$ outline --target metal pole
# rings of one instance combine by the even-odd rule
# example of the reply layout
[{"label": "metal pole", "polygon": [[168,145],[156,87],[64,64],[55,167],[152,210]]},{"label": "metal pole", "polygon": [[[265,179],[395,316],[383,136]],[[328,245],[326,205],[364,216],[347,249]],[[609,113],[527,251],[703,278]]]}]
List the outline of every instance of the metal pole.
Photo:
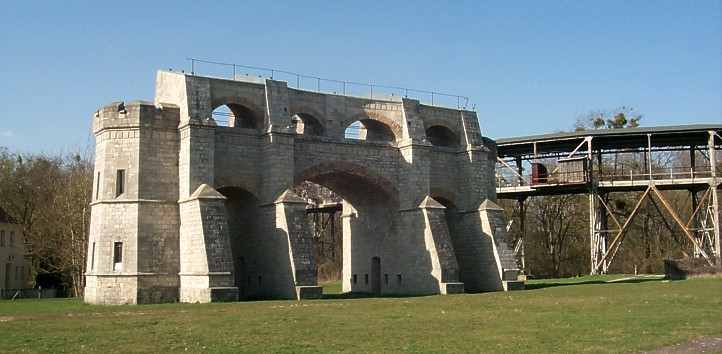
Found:
[{"label": "metal pole", "polygon": [[431,104],[433,107],[434,103],[434,94],[435,93],[431,92]]},{"label": "metal pole", "polygon": [[192,57],[190,60],[191,60],[191,74],[194,75],[194,65],[195,61]]},{"label": "metal pole", "polygon": [[525,258],[525,248],[524,243],[526,230],[525,225],[525,214],[526,214],[524,202],[525,202],[525,198],[519,198],[518,201],[520,216],[520,229],[521,247],[520,251],[521,253],[521,266],[523,271],[526,271]]},{"label": "metal pole", "polygon": [[594,205],[595,201],[595,196],[591,188],[588,194],[588,199],[589,221],[590,247],[590,263],[591,269],[590,274],[594,275],[598,273],[598,259],[597,254],[598,252],[596,232],[595,231],[596,219],[595,221],[596,214]]},{"label": "metal pole", "polygon": [[690,146],[690,161],[691,171],[690,178],[694,178],[695,177],[696,161],[695,146],[693,145],[694,146]]},{"label": "metal pole", "polygon": [[[595,204],[595,223],[597,248],[596,249],[597,254],[606,254],[607,250],[607,237],[606,233],[608,229],[608,224],[607,215],[605,207],[602,203]],[[603,275],[607,273],[608,269],[609,260],[604,260],[601,266]],[[605,196],[601,195],[596,195],[600,200],[604,201]]]},{"label": "metal pole", "polygon": [[232,64],[233,70],[233,75],[232,79],[235,80],[236,78],[236,65],[234,64]]},{"label": "metal pole", "polygon": [[[692,211],[693,215],[697,209],[699,202],[697,192],[693,190],[690,190],[691,204]],[[693,255],[695,258],[700,257],[700,252],[699,248],[695,245],[693,245]],[[694,218],[694,220],[692,220],[694,223],[693,229],[697,229],[699,226],[697,222],[700,218]],[[697,236],[697,231],[695,231],[694,236]],[[704,235],[704,231],[702,231],[702,237]],[[700,244],[702,244],[701,241]]]},{"label": "metal pole", "polygon": [[297,74],[296,76],[297,80],[295,81],[297,81],[297,85],[296,88],[299,89],[300,89],[300,75]]},{"label": "metal pole", "polygon": [[647,160],[649,179],[651,182],[652,178],[652,165],[651,146],[651,134],[647,134],[648,149]]},{"label": "metal pole", "polygon": [[721,246],[720,237],[721,239],[720,230],[720,220],[719,216],[720,212],[719,207],[717,179],[717,165],[715,139],[715,131],[709,131],[709,138],[708,145],[711,177],[710,188],[712,193],[711,198],[713,209],[714,246],[714,258],[715,256],[718,263],[722,261],[721,254]]},{"label": "metal pole", "polygon": [[317,78],[317,92],[320,92],[320,78]]}]

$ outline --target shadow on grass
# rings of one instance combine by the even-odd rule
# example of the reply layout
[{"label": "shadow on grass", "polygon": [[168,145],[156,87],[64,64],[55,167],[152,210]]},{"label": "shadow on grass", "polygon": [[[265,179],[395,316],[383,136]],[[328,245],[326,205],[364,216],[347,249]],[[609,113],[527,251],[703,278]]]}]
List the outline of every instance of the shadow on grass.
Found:
[{"label": "shadow on grass", "polygon": [[614,280],[609,281],[601,280],[592,280],[575,282],[571,281],[549,282],[531,283],[527,283],[525,288],[528,290],[533,290],[554,287],[563,286],[586,285],[598,285],[621,284],[632,284],[650,282],[657,282],[669,279],[661,278],[635,278],[619,280],[614,281]]}]

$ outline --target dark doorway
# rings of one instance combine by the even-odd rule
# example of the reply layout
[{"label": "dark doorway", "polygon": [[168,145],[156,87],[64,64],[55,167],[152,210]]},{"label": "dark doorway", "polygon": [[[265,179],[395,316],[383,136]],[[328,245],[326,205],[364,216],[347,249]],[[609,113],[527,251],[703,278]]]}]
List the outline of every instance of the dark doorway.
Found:
[{"label": "dark doorway", "polygon": [[371,264],[371,290],[374,295],[381,295],[381,272],[380,257],[373,257]]},{"label": "dark doorway", "polygon": [[260,286],[256,286],[249,281],[250,277],[258,276],[258,264],[262,261],[258,255],[257,246],[259,242],[257,236],[258,224],[258,199],[251,193],[244,189],[237,187],[222,187],[217,190],[227,198],[225,203],[228,220],[228,227],[233,265],[233,272],[234,286],[238,288],[240,297],[245,299],[255,296],[261,290]]}]

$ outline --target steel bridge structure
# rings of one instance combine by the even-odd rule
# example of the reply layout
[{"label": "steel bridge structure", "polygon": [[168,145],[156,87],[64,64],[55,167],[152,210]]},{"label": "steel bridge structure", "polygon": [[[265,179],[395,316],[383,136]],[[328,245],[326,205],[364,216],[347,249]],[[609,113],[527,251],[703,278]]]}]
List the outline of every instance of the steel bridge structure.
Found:
[{"label": "steel bridge structure", "polygon": [[[497,198],[516,200],[518,204],[521,235],[516,244],[515,251],[521,259],[522,268],[526,268],[524,256],[525,222],[525,201],[528,197],[573,194],[588,195],[591,274],[606,273],[644,201],[648,200],[659,212],[666,211],[693,246],[693,255],[704,259],[711,265],[720,261],[720,202],[719,191],[722,180],[721,166],[722,124],[676,126],[590,130],[510,138],[497,140]],[[641,193],[632,211],[625,217],[615,216],[609,205],[609,193],[634,192]],[[691,199],[690,217],[683,219],[680,215],[680,206],[673,203],[661,192],[667,190],[688,191]],[[660,157],[675,155],[674,163],[660,163]],[[666,225],[671,232],[673,226]]]}]

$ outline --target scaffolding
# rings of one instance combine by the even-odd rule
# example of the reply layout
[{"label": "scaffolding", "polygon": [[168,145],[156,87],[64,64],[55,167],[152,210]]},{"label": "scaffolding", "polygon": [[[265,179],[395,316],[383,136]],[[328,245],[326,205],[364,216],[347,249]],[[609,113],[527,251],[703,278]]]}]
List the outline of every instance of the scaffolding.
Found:
[{"label": "scaffolding", "polygon": [[[588,200],[591,274],[606,273],[619,250],[630,227],[644,202],[648,200],[660,214],[667,213],[693,246],[692,256],[701,258],[711,265],[720,261],[720,203],[718,195],[721,181],[719,151],[722,144],[722,124],[594,130],[522,137],[497,140],[497,198],[518,201],[520,234],[515,249],[524,265],[524,240],[526,236],[525,218],[526,212],[525,202],[528,197],[573,194],[587,194]],[[623,220],[615,216],[608,204],[609,194],[616,192],[642,192],[630,214]],[[675,205],[661,192],[667,190],[689,191],[691,203],[690,217],[684,220]],[[676,152],[678,157],[688,154],[687,159],[676,159],[677,164],[673,166],[660,165],[653,157]],[[665,222],[667,229],[672,230],[672,226]]]}]

